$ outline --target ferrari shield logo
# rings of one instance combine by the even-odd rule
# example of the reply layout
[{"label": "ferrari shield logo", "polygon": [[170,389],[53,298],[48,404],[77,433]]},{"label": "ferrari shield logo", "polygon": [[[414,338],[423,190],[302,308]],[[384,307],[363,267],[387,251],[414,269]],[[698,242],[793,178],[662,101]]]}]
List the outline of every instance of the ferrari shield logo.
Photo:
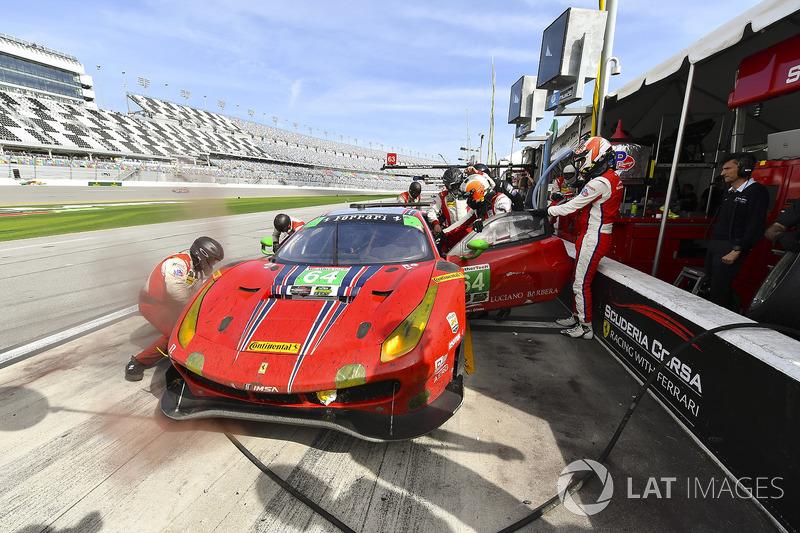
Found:
[{"label": "ferrari shield logo", "polygon": [[268,366],[268,362],[262,362],[260,368],[258,372],[260,374],[264,374],[266,371]]},{"label": "ferrari shield logo", "polygon": [[607,338],[610,332],[610,324],[606,321],[604,321],[603,326],[603,336]]}]

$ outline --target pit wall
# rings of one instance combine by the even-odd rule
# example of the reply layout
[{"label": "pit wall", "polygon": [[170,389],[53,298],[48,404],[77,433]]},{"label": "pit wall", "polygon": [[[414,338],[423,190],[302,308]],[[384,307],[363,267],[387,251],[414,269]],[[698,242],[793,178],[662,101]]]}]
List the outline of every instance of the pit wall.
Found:
[{"label": "pit wall", "polygon": [[[596,338],[629,372],[643,382],[665,358],[669,364],[658,373],[650,391],[716,461],[729,471],[783,527],[791,532],[800,529],[800,442],[800,342],[773,330],[749,327],[720,332],[700,340],[678,354],[675,350],[687,340],[710,329],[731,324],[757,324],[751,320],[611,259],[603,258],[593,283],[593,326]],[[566,305],[572,306],[572,292],[570,284],[559,296]],[[574,244],[566,242],[567,249],[574,258]],[[670,473],[653,472],[654,477],[666,476]]]}]

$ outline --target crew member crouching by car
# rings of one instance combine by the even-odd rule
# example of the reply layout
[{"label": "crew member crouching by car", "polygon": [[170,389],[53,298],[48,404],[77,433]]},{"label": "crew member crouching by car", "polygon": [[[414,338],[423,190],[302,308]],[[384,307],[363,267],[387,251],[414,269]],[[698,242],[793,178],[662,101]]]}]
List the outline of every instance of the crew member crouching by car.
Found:
[{"label": "crew member crouching by car", "polygon": [[183,252],[169,256],[158,264],[151,273],[139,295],[139,311],[162,335],[147,348],[132,358],[125,368],[125,378],[129,381],[140,381],[147,366],[154,364],[166,355],[170,335],[185,305],[213,272],[213,265],[223,259],[224,253],[222,246],[215,240],[209,237],[203,236],[195,240],[187,253]]}]

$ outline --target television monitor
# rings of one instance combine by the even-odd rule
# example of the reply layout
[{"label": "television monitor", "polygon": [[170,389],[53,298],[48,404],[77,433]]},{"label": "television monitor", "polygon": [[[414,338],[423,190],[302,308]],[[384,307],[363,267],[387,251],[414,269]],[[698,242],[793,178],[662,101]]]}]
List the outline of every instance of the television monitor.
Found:
[{"label": "television monitor", "polygon": [[523,102],[523,88],[524,76],[511,86],[511,88],[508,117],[508,124],[516,124],[522,117],[524,109]]},{"label": "television monitor", "polygon": [[537,88],[547,90],[560,90],[576,83],[582,84],[596,76],[602,51],[607,15],[605,11],[577,8],[569,8],[543,31],[539,63]]},{"label": "television monitor", "polygon": [[539,65],[537,77],[538,81],[538,88],[548,88],[562,73],[562,65],[564,57],[565,43],[568,21],[571,8],[569,8],[544,30],[542,38],[542,45],[540,53]]}]

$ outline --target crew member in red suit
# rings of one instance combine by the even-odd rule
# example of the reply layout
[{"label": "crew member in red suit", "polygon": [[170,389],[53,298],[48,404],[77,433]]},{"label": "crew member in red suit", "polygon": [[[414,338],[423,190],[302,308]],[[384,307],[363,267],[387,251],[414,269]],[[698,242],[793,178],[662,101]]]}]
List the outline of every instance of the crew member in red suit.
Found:
[{"label": "crew member in red suit", "polygon": [[462,182],[460,189],[460,195],[466,199],[469,210],[466,216],[452,224],[445,232],[448,242],[457,243],[466,236],[469,231],[473,230],[477,232],[483,231],[483,221],[500,214],[513,211],[513,204],[507,195],[496,190],[493,180],[486,174],[473,167],[468,167],[465,172],[466,176]]},{"label": "crew member in red suit", "polygon": [[304,226],[304,222],[302,220],[294,218],[286,214],[280,213],[274,219],[274,229],[272,237],[273,241],[273,252],[277,252],[280,247],[286,239]]},{"label": "crew member in red suit", "polygon": [[458,167],[449,167],[442,176],[443,189],[433,196],[433,203],[429,208],[426,215],[437,244],[440,255],[444,256],[451,246],[443,231],[459,219],[459,203],[463,204],[466,209],[465,202],[459,195],[459,188],[463,175]]},{"label": "crew member in red suit", "polygon": [[570,317],[557,320],[557,324],[566,328],[560,332],[570,337],[589,339],[593,338],[591,284],[601,258],[611,250],[613,221],[619,214],[619,209],[623,196],[623,186],[620,178],[614,170],[615,151],[609,141],[601,137],[592,137],[573,151],[572,164],[581,178],[586,180],[586,184],[580,193],[565,204],[548,207],[547,216],[562,216],[577,212],[579,217],[577,225],[579,235],[575,243],[576,247],[575,268],[573,278],[573,288],[574,296],[573,313]]},{"label": "crew member in red suit", "polygon": [[169,337],[184,307],[213,271],[213,265],[224,258],[223,247],[214,239],[203,236],[195,240],[187,253],[183,252],[169,256],[158,264],[151,273],[139,295],[139,311],[162,335],[146,349],[132,358],[125,368],[125,378],[129,381],[140,381],[147,366],[154,364],[166,355]]},{"label": "crew member in red suit", "polygon": [[396,199],[397,203],[416,204],[421,203],[421,194],[422,188],[421,184],[417,181],[413,181],[410,185],[408,190],[398,195]]},{"label": "crew member in red suit", "polygon": [[550,189],[550,202],[547,207],[554,206],[566,199],[568,201],[574,198],[576,192],[574,188],[577,182],[577,174],[573,165],[567,164],[562,171],[562,175],[556,178],[552,183]]},{"label": "crew member in red suit", "polygon": [[[570,200],[576,195],[576,189],[583,183],[578,181],[578,176],[574,167],[570,164],[566,164],[562,170],[561,176],[557,177],[550,185],[550,201],[547,207],[551,207]],[[551,225],[556,226],[557,221],[557,217],[551,217]]]}]

